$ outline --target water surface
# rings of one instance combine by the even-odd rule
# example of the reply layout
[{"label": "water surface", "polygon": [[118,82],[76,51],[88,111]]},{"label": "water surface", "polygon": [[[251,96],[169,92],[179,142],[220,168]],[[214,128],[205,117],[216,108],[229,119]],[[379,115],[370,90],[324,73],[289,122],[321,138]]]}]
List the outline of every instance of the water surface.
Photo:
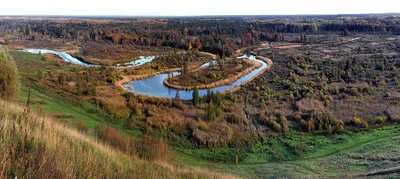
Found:
[{"label": "water surface", "polygon": [[[53,54],[57,55],[63,59],[65,61],[73,64],[85,66],[90,67],[99,67],[102,65],[97,65],[91,64],[81,61],[78,59],[65,52],[61,52],[52,50],[40,49],[24,49],[23,52],[27,52],[37,54]],[[131,62],[118,64],[113,67],[120,68],[126,68],[131,67],[140,66],[146,63],[148,63],[152,61],[157,57],[153,56],[147,56],[149,57],[140,56],[139,59],[135,60],[134,60]]]},{"label": "water surface", "polygon": [[[171,76],[175,76],[180,75],[180,72],[176,72],[172,73],[168,73],[157,75],[141,80],[132,81],[124,85],[124,86],[128,91],[139,94],[146,95],[162,97],[170,98],[174,98],[178,92],[181,99],[189,100],[193,98],[192,97],[193,90],[179,90],[168,87],[163,84],[163,80]],[[255,58],[255,56],[250,56],[249,59],[254,60],[260,62],[262,66],[245,75],[237,80],[231,84],[217,87],[210,89],[210,91],[217,92],[222,92],[234,88],[242,83],[247,80],[258,74],[259,72],[267,67],[267,64],[263,61]],[[208,90],[199,90],[199,96],[205,96]],[[240,58],[247,58],[247,56],[237,57]]]},{"label": "water surface", "polygon": [[[147,78],[140,80],[132,81],[124,85],[127,90],[138,94],[154,96],[160,97],[173,98],[179,93],[179,98],[187,100],[192,99],[193,90],[179,90],[168,87],[163,84],[164,79],[174,76],[180,75],[180,72],[175,72],[171,73],[166,73],[157,75]],[[209,90],[215,92],[222,92],[234,88],[242,83],[258,74],[259,72],[267,67],[267,64],[263,61],[258,59],[254,56],[249,56],[243,55],[238,59],[245,58],[250,58],[248,59],[260,62],[262,66],[245,75],[237,80],[231,84],[217,87],[210,89]],[[88,64],[76,58],[65,52],[60,52],[51,50],[41,49],[26,49],[22,51],[37,54],[44,54],[48,53],[57,55],[63,59],[64,61],[79,65],[90,67],[100,67],[101,65]],[[133,62],[118,64],[113,67],[120,68],[125,68],[139,66],[152,61],[157,57],[153,56],[145,57],[141,55],[138,60],[131,61]],[[209,62],[202,65],[201,67],[205,68],[211,65],[217,65],[217,61],[213,60]],[[204,90],[199,90],[199,96],[205,96],[208,90]]]}]

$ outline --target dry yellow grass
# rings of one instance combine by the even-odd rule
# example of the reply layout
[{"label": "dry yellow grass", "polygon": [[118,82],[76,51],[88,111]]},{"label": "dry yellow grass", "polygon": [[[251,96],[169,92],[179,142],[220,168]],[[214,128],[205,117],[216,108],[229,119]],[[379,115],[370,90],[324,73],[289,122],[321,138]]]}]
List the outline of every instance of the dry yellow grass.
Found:
[{"label": "dry yellow grass", "polygon": [[12,178],[16,177],[21,178],[234,178],[233,176],[223,175],[210,171],[195,169],[183,168],[167,162],[150,162],[138,159],[136,156],[128,155],[104,144],[93,138],[81,133],[74,129],[65,126],[54,119],[43,114],[33,112],[24,106],[12,102],[0,100],[0,178]]}]

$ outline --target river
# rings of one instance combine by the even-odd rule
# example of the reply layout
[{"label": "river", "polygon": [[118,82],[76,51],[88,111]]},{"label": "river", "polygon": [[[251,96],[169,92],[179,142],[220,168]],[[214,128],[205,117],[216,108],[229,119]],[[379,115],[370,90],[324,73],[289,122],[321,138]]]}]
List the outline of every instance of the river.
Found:
[{"label": "river", "polygon": [[[97,65],[91,64],[81,61],[78,59],[65,52],[61,52],[57,51],[42,49],[24,49],[23,52],[27,52],[37,54],[54,54],[60,57],[65,61],[73,64],[86,66],[87,67],[100,67],[100,65]],[[138,66],[145,64],[150,62],[156,58],[155,56],[147,56],[149,57],[140,56],[139,59],[126,63],[117,64],[113,67],[118,68],[126,68]]]},{"label": "river", "polygon": [[[181,99],[189,100],[193,98],[192,97],[193,90],[179,90],[168,87],[163,84],[163,80],[169,77],[169,76],[173,76],[180,75],[180,72],[176,72],[172,73],[169,73],[157,75],[141,80],[131,81],[123,86],[129,91],[139,94],[154,96],[170,98],[175,98],[177,90]],[[240,78],[230,85],[226,85],[213,88],[209,90],[215,92],[222,92],[234,88],[238,85],[240,85],[247,80],[250,79],[264,69],[267,68],[267,63],[261,60],[255,58],[255,56],[250,56],[249,59],[254,60],[259,62],[263,65],[256,69]],[[199,90],[199,96],[205,96],[208,90],[204,90]],[[239,58],[247,58],[246,56],[238,57]]]},{"label": "river", "polygon": [[[123,86],[129,91],[138,94],[153,96],[170,98],[174,98],[178,92],[181,99],[189,100],[193,98],[192,97],[193,90],[179,90],[168,87],[163,84],[164,79],[174,76],[180,75],[180,72],[169,73],[161,74],[150,77],[141,80],[131,81]],[[267,67],[267,63],[263,61],[258,59],[254,56],[244,56],[246,55],[237,58],[249,58],[249,60],[253,60],[257,61],[262,64],[262,66],[243,76],[231,84],[217,87],[210,89],[209,90],[215,92],[223,92],[230,89],[234,88],[239,85],[258,74],[261,71]],[[76,58],[65,52],[60,52],[51,50],[39,49],[25,49],[24,52],[39,54],[44,54],[49,53],[57,55],[63,59],[64,61],[79,65],[90,67],[100,67],[100,65],[95,65],[86,63]],[[139,59],[128,63],[118,64],[113,67],[119,68],[139,66],[150,62],[155,59],[155,56],[144,57],[142,55]],[[205,96],[208,90],[199,90],[199,96]],[[202,65],[203,68],[209,66],[210,62]],[[211,61],[211,63],[216,63],[215,61]]]}]

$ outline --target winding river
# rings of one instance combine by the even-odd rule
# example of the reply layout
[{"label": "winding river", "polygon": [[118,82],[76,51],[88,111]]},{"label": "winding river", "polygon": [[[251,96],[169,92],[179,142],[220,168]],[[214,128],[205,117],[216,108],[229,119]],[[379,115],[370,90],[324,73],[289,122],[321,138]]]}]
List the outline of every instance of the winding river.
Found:
[{"label": "winding river", "polygon": [[[175,76],[180,75],[180,72],[175,72],[173,73],[162,74],[147,78],[142,80],[132,81],[124,85],[125,88],[132,92],[139,94],[162,97],[173,98],[176,96],[177,91],[179,91],[179,97],[183,99],[188,100],[192,99],[193,90],[179,90],[167,87],[163,84],[163,80],[171,76]],[[210,89],[210,91],[221,92],[234,88],[239,85],[256,75],[261,71],[267,67],[267,63],[261,60],[255,58],[255,56],[250,56],[249,59],[254,60],[260,62],[262,66],[245,75],[237,80],[233,84],[221,86]],[[205,96],[208,90],[199,90],[199,96]],[[247,58],[247,56],[237,57],[240,58]]]},{"label": "winding river", "polygon": [[[131,81],[123,86],[129,91],[138,94],[161,97],[174,98],[178,92],[181,99],[189,100],[192,99],[193,90],[179,90],[168,87],[163,84],[164,79],[168,78],[168,77],[180,75],[180,72],[169,73],[161,74],[150,77],[141,80]],[[237,58],[249,58],[249,60],[254,60],[262,64],[262,66],[243,76],[231,84],[217,87],[210,89],[209,90],[215,92],[223,92],[232,89],[258,74],[261,71],[267,68],[267,63],[263,61],[258,59],[254,56],[244,56],[246,55]],[[24,52],[39,54],[51,53],[57,55],[63,59],[64,61],[79,65],[90,67],[99,67],[99,65],[96,65],[85,63],[65,52],[60,52],[51,50],[37,49],[25,49]],[[143,56],[136,60],[128,63],[120,64],[115,65],[114,67],[118,68],[139,66],[150,62],[155,59],[155,56],[143,57]],[[203,90],[199,90],[199,96],[205,96],[208,90],[205,90],[201,89]],[[202,65],[203,68],[209,66],[210,62]],[[211,63],[216,63],[215,61],[211,61]]]}]

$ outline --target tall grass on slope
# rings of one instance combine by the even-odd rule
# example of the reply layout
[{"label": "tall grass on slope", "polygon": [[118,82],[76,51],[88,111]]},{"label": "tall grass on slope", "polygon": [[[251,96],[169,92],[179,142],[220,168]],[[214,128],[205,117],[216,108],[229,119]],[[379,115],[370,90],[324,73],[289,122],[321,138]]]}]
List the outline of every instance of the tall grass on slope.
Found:
[{"label": "tall grass on slope", "polygon": [[0,100],[0,178],[110,178],[233,178],[230,176],[223,176],[212,172],[194,169],[181,168],[169,163],[161,162],[147,162],[131,155],[127,155],[99,142],[94,139],[83,134],[74,129],[68,128],[49,117],[29,110],[29,108],[10,102]]}]

